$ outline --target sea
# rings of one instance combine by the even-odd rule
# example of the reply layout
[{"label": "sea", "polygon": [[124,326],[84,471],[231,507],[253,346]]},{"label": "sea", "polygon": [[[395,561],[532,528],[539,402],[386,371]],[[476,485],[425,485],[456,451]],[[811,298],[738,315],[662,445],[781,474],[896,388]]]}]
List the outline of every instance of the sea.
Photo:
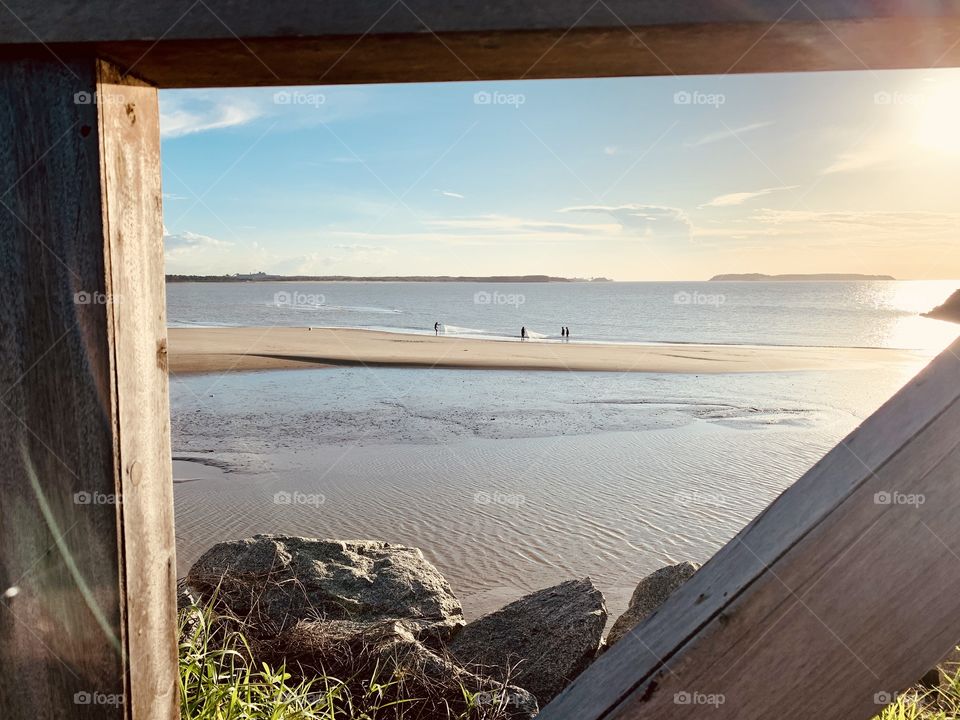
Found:
[{"label": "sea", "polygon": [[678,343],[910,349],[910,360],[877,363],[876,367],[774,373],[688,374],[566,372],[342,367],[172,377],[170,384],[179,575],[213,543],[269,532],[342,539],[375,539],[417,546],[446,576],[472,619],[536,589],[588,575],[605,595],[611,619],[624,610],[637,581],[662,565],[687,560],[702,563],[953,340],[960,326],[920,316],[960,287],[960,281],[754,282],[606,282],[536,283],[396,282],[170,283],[167,287],[168,322],[171,327],[252,326],[352,327],[394,332],[444,335],[515,340],[524,326],[535,342],[561,342],[561,327],[569,327],[571,343]]}]

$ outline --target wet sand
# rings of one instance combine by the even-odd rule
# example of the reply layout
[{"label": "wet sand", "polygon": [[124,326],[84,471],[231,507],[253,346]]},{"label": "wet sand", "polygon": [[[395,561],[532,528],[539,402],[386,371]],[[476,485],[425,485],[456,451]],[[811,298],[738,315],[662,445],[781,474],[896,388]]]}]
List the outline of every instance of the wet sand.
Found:
[{"label": "wet sand", "polygon": [[770,346],[764,347],[680,344],[670,345],[628,345],[482,339],[404,334],[342,328],[243,327],[239,328],[169,328],[169,368],[173,374],[207,373],[328,366],[407,367],[439,368],[680,373],[780,372],[788,371],[867,367],[883,363],[915,363],[920,355],[908,350]]},{"label": "wet sand", "polygon": [[436,370],[358,367],[174,376],[170,382],[178,570],[180,577],[214,543],[273,532],[324,538],[383,540],[420,547],[451,583],[471,620],[527,593],[588,574],[604,592],[612,620],[624,610],[638,579],[667,563],[705,560],[917,371],[914,366],[879,362],[875,368],[788,373],[686,374]]}]

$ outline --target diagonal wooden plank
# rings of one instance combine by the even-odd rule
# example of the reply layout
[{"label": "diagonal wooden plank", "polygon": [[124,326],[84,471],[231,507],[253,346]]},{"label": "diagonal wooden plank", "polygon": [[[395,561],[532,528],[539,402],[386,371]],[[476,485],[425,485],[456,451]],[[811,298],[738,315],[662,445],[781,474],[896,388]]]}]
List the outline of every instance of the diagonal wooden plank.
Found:
[{"label": "diagonal wooden plank", "polygon": [[[866,718],[878,712],[874,694],[896,692],[917,679],[960,638],[960,344],[959,340],[767,508],[631,635],[614,646],[541,714],[541,718],[668,718],[709,717]],[[705,709],[708,698],[725,700]]]}]

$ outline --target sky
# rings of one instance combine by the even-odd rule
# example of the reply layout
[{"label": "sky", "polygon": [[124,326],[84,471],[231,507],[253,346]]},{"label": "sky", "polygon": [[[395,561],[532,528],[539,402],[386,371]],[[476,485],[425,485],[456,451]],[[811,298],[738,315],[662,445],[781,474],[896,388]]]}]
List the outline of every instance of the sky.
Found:
[{"label": "sky", "polygon": [[623,280],[698,280],[733,272],[792,273],[848,272],[892,275],[901,279],[960,278],[960,70],[872,71],[848,72],[204,90],[166,90],[160,92],[166,272],[187,274],[442,275],[543,274]]}]

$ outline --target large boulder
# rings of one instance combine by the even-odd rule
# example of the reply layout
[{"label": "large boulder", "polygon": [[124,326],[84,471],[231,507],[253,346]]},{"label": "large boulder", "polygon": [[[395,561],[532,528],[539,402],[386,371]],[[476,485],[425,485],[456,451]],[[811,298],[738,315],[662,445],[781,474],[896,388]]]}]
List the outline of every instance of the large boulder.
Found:
[{"label": "large boulder", "polygon": [[[538,714],[538,702],[527,690],[476,674],[454,662],[444,650],[429,648],[415,638],[415,630],[404,620],[385,620],[376,623],[362,624],[349,621],[299,621],[267,645],[260,648],[259,657],[278,664],[282,661],[288,669],[304,677],[314,676],[348,678],[348,683],[370,689],[379,687],[381,706],[386,707],[393,702],[408,704],[411,717],[424,718],[477,717],[517,720],[528,720]],[[480,714],[470,713],[471,703]]]},{"label": "large boulder", "polygon": [[699,569],[699,564],[688,562],[682,562],[678,564],[663,567],[642,579],[634,591],[628,608],[615,622],[608,634],[606,642],[609,647],[615,643],[661,606],[667,598]]},{"label": "large boulder", "polygon": [[474,667],[482,675],[520,686],[533,693],[539,703],[543,706],[563,690],[597,655],[607,617],[603,595],[588,578],[569,581],[528,595],[467,625],[449,646],[449,652],[459,663]]},{"label": "large boulder", "polygon": [[401,618],[418,640],[447,641],[463,624],[462,608],[445,579],[418,549],[376,541],[335,541],[273,535],[258,535],[248,539],[217,544],[201,556],[188,573],[187,582],[206,601],[213,597],[218,611],[226,611],[243,621],[249,630],[262,635],[276,635],[299,621],[344,621],[365,624]]}]

